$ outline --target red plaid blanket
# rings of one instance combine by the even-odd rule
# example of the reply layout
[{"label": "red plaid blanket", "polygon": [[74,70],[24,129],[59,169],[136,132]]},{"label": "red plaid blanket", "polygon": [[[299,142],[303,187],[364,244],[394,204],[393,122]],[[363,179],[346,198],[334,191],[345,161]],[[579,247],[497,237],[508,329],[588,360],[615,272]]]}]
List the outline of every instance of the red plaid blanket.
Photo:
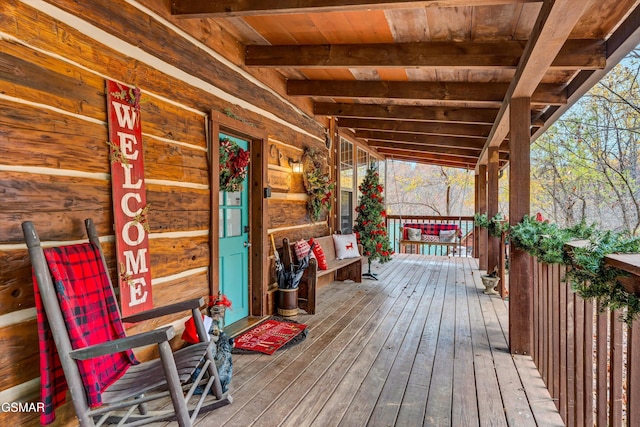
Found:
[{"label": "red plaid blanket", "polygon": [[406,240],[408,239],[406,228],[413,228],[420,229],[422,234],[432,235],[439,236],[440,231],[453,230],[458,230],[459,228],[458,224],[438,223],[405,223],[403,226],[403,239]]},{"label": "red plaid blanket", "polygon": [[[76,349],[85,347],[125,336],[117,307],[117,302],[110,286],[108,277],[98,249],[90,243],[44,249],[45,256],[50,270],[62,313],[66,323],[72,347]],[[34,275],[34,284],[37,314],[40,353],[41,397],[46,407],[41,416],[41,423],[45,425],[55,421],[55,409],[65,401],[67,386],[49,324],[44,311],[38,287]],[[128,351],[77,362],[89,403],[92,407],[101,405],[101,392],[124,374],[130,365],[138,363],[132,352]]]}]

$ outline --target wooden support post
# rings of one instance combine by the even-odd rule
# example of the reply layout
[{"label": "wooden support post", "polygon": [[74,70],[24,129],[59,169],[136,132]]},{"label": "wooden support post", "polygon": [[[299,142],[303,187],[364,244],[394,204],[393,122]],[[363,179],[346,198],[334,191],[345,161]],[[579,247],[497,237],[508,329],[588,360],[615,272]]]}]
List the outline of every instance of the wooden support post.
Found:
[{"label": "wooden support post", "polygon": [[[489,147],[488,154],[489,160],[487,170],[487,214],[489,219],[493,218],[498,213],[499,207],[498,203],[499,189],[498,183],[499,169],[499,154],[498,147]],[[487,273],[491,273],[498,266],[500,257],[500,237],[488,236],[488,252]]]},{"label": "wooden support post", "polygon": [[[479,190],[479,182],[480,178],[479,171],[478,167],[474,176],[474,213],[479,214],[479,201],[480,197]],[[473,239],[473,257],[479,260],[479,228],[474,226]]]},{"label": "wooden support post", "polygon": [[[335,182],[339,181],[339,138],[336,117],[330,117],[325,142],[329,155],[329,162],[331,173],[331,179]],[[330,205],[331,208],[328,213],[328,219],[329,231],[332,235],[336,230],[340,230],[340,218],[338,208],[338,199],[339,191],[334,191],[331,198]],[[385,166],[385,176],[381,177],[382,182],[386,183],[387,168]]]},{"label": "wooden support post", "polygon": [[[478,213],[487,213],[487,165],[479,165],[478,168],[479,172],[478,177],[478,206],[477,204]],[[478,233],[478,239],[477,252],[479,256],[479,269],[486,271],[488,266],[487,263],[488,259],[487,255],[488,247],[488,233],[486,228],[479,228]]]},{"label": "wooden support post", "polygon": [[208,272],[209,276],[209,296],[212,297],[218,294],[219,288],[219,187],[219,144],[220,122],[217,120],[218,116],[216,112],[212,111],[209,117],[207,132],[208,159],[209,173],[210,199],[210,206],[209,243],[210,247]]},{"label": "wooden support post", "polygon": [[[530,214],[530,127],[531,123],[530,98],[516,98],[511,101],[510,114],[510,179],[509,186],[510,192],[509,215],[510,224],[514,225],[521,221],[524,216]],[[511,245],[509,290],[510,294],[509,313],[509,339],[511,354],[530,354],[532,342],[531,311],[532,291],[533,287],[531,271],[531,257],[525,252],[517,249]]]}]

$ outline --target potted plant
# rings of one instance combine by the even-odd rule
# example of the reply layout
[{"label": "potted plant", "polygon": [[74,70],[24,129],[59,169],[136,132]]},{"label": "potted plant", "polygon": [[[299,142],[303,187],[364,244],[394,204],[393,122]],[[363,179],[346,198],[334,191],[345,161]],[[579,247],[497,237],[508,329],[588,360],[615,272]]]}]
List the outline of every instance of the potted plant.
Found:
[{"label": "potted plant", "polygon": [[482,281],[485,287],[484,294],[491,295],[496,295],[500,294],[495,290],[500,280],[500,277],[498,277],[498,271],[497,266],[491,273],[480,276]]}]

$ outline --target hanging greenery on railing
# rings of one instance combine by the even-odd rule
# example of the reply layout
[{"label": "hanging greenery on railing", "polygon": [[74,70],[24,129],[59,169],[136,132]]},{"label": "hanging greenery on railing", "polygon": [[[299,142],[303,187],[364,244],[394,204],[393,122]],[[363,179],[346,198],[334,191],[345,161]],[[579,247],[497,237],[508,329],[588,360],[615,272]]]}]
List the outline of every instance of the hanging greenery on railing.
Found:
[{"label": "hanging greenery on railing", "polygon": [[525,216],[522,221],[508,229],[508,235],[511,242],[517,247],[538,258],[541,262],[551,264],[567,264],[565,249],[565,245],[572,240],[580,240],[589,239],[596,231],[595,226],[587,226],[584,222],[570,228],[563,229],[544,219],[539,213],[535,216]]},{"label": "hanging greenery on railing", "polygon": [[620,277],[626,277],[630,275],[619,269],[607,265],[605,259],[607,255],[619,253],[640,253],[640,238],[627,235],[623,233],[608,232],[597,232],[590,238],[587,246],[573,248],[569,256],[569,264],[572,268],[568,269],[566,279],[573,284],[573,288],[583,299],[596,299],[599,303],[602,310],[606,308],[613,310],[625,309],[622,315],[624,321],[629,324],[640,315],[640,299],[637,294],[628,292],[619,280]]},{"label": "hanging greenery on railing", "polygon": [[501,237],[502,233],[508,231],[509,225],[504,216],[500,213],[498,213],[493,217],[489,220],[487,213],[480,214],[476,213],[474,217],[474,224],[479,227],[483,228],[487,228],[489,235],[496,237]]},{"label": "hanging greenery on railing", "polygon": [[[640,253],[640,237],[630,236],[626,233],[604,232],[596,230],[595,226],[582,223],[569,228],[561,228],[545,219],[539,213],[535,216],[526,216],[516,225],[510,226],[500,217],[488,220],[486,214],[476,215],[475,225],[486,228],[492,233],[505,232],[511,244],[535,257],[541,262],[549,264],[563,264],[569,267],[564,280],[569,281],[574,291],[584,299],[596,299],[601,310],[613,310],[624,309],[622,319],[629,324],[640,315],[640,299],[638,295],[628,292],[620,282],[619,278],[629,276],[625,271],[607,265],[606,260],[607,255],[622,253]],[[589,241],[581,246],[566,246],[570,241]],[[501,227],[496,225],[503,220]]]}]

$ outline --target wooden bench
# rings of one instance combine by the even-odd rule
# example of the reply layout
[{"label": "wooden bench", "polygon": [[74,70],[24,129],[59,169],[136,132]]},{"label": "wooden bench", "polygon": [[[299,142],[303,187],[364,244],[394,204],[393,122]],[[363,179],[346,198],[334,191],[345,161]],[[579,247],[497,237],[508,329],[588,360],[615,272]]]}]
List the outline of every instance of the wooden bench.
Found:
[{"label": "wooden bench", "polygon": [[[447,246],[447,253],[454,252],[460,244],[461,231],[457,224],[443,223],[405,223],[400,229],[401,238],[399,244],[400,252],[406,251],[406,246],[411,245],[415,245],[416,247],[424,245],[430,245]],[[409,240],[407,229],[409,228],[421,230],[421,236],[435,236],[430,240]],[[456,230],[454,241],[450,242],[440,241],[439,239],[440,231],[450,231],[452,230]],[[436,236],[439,240],[434,240]]]},{"label": "wooden bench", "polygon": [[[325,236],[323,237],[314,238],[314,242],[322,248],[326,259],[328,268],[325,270],[319,270],[316,259],[311,259],[308,267],[305,271],[300,284],[298,293],[299,307],[303,309],[310,314],[315,314],[316,306],[316,290],[321,282],[329,283],[335,280],[337,281],[352,280],[359,283],[362,282],[362,257],[345,259],[340,260],[336,259],[336,254],[332,236]],[[291,243],[288,238],[283,238],[283,261],[286,269],[292,262],[297,263],[294,246],[295,242]],[[363,247],[359,246],[360,254]]]}]

